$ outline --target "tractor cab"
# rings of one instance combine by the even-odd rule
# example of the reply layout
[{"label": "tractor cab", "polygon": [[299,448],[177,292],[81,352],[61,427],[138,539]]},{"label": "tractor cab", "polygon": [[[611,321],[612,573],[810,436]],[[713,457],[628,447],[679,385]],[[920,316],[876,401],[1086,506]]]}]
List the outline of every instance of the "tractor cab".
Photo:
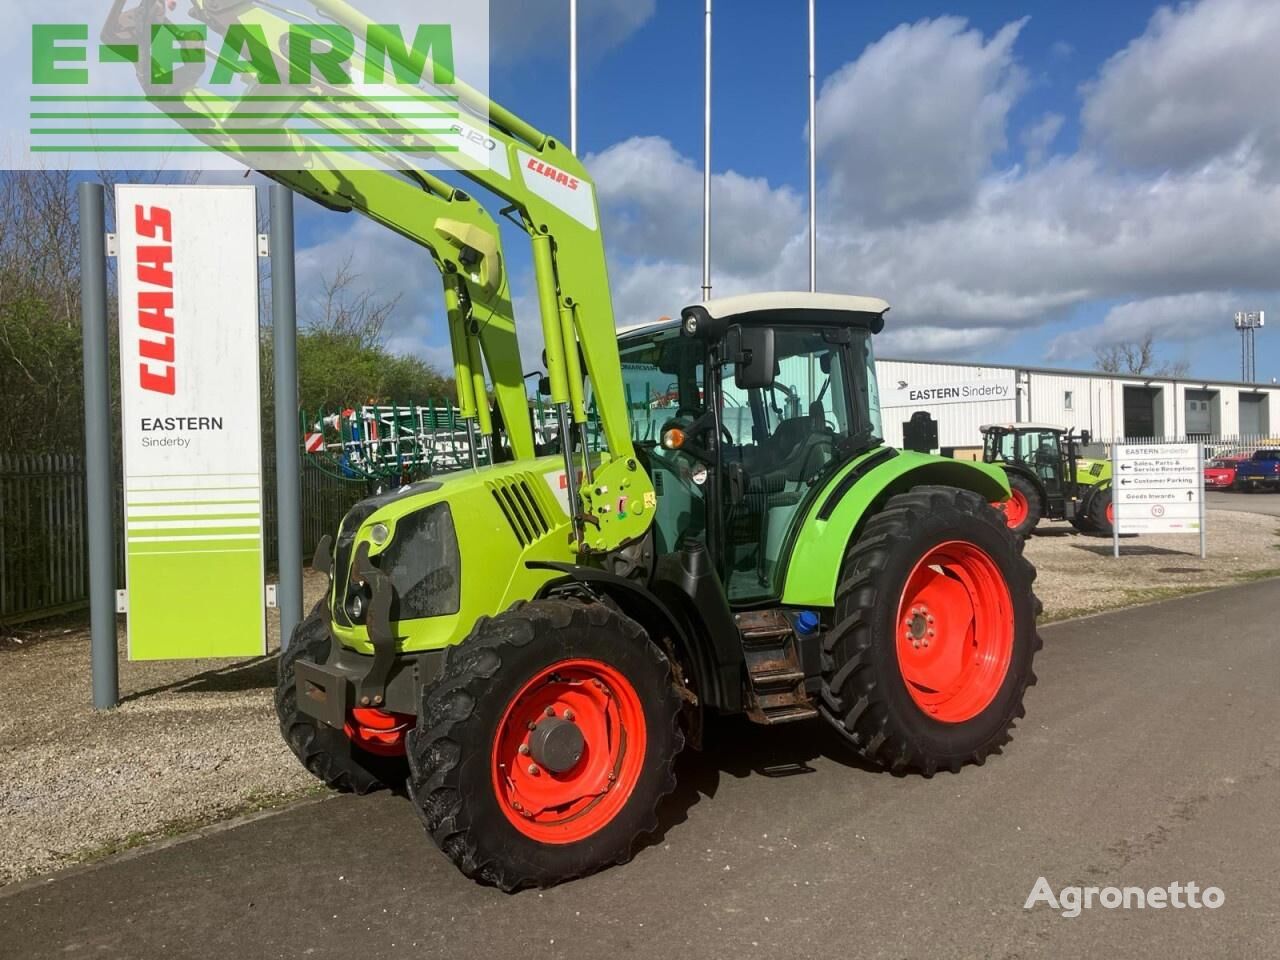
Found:
[{"label": "tractor cab", "polygon": [[711,552],[731,604],[778,598],[792,530],[806,503],[821,489],[833,470],[883,442],[871,338],[881,327],[888,304],[879,299],[821,294],[765,294],[709,301],[685,309],[681,321],[645,328],[625,336],[620,343],[624,384],[634,439],[657,488],[656,548],[659,555],[675,551],[682,540],[699,538]]},{"label": "tractor cab", "polygon": [[1005,423],[983,425],[983,462],[1003,466],[1010,481],[1011,497],[1003,506],[1010,527],[1021,535],[1028,535],[1040,519],[1067,520],[1079,529],[1089,532],[1108,532],[1111,516],[1110,503],[1109,464],[1081,457],[1081,449],[1092,441],[1088,431],[1076,432],[1060,426],[1035,423]]}]

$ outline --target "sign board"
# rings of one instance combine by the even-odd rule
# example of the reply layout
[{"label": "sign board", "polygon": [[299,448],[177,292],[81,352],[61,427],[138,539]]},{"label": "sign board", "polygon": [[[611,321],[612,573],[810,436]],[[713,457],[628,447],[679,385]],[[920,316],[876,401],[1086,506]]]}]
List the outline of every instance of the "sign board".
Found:
[{"label": "sign board", "polygon": [[116,195],[129,657],[134,660],[254,656],[265,652],[256,192],[253,186],[197,187],[121,185]]},{"label": "sign board", "polygon": [[1016,398],[1015,375],[1014,370],[991,370],[990,375],[981,378],[943,383],[915,383],[889,378],[882,379],[880,383],[880,406],[884,408],[905,407],[930,407],[940,404],[965,403],[991,401],[1012,401]]},{"label": "sign board", "polygon": [[1201,449],[1197,443],[1182,444],[1151,444],[1117,445],[1113,478],[1113,497],[1117,533],[1124,534],[1200,533],[1203,525],[1203,473]]}]

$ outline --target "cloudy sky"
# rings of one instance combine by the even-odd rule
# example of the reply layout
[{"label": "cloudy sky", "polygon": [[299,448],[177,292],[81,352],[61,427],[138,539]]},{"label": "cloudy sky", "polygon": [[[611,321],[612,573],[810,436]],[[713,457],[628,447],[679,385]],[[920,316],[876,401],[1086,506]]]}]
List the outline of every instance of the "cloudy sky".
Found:
[{"label": "cloudy sky", "polygon": [[[878,350],[885,355],[1090,367],[1096,345],[1155,333],[1164,360],[1188,360],[1195,376],[1238,378],[1240,345],[1229,321],[1235,309],[1267,308],[1280,328],[1280,102],[1276,97],[1280,12],[1278,0],[1205,0],[1166,6],[1132,0],[1079,0],[1073,4],[818,0],[819,285],[821,289],[885,296],[894,306]],[[582,0],[581,149],[599,187],[618,323],[629,324],[673,314],[700,294],[702,5],[695,0]],[[807,284],[806,27],[804,0],[735,0],[718,4],[714,30],[713,281],[715,294],[803,287]],[[394,346],[440,362],[447,356],[437,275],[420,250],[358,220],[301,207],[303,300],[326,268],[350,252],[365,284],[404,296],[390,333]],[[567,132],[566,0],[493,0],[492,95],[548,132]],[[519,322],[537,329],[525,240],[514,229],[506,236]],[[1259,336],[1259,378],[1280,377],[1280,329]]]}]

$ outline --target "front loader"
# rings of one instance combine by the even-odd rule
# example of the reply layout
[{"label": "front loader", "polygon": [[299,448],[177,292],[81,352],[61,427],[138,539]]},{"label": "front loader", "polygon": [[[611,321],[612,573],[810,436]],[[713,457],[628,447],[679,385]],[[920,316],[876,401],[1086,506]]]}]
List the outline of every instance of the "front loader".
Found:
[{"label": "front loader", "polygon": [[[328,594],[298,629],[281,661],[276,704],[286,742],[308,769],[335,788],[360,792],[403,778],[429,835],[464,874],[508,890],[553,884],[626,860],[655,825],[658,804],[675,786],[673,763],[706,712],[744,716],[764,726],[822,718],[862,757],[895,772],[937,773],[984,761],[1010,737],[1039,646],[1033,569],[993,503],[1009,498],[1001,469],[891,449],[883,444],[872,345],[889,307],[877,298],[786,292],[711,300],[686,306],[676,323],[616,336],[593,181],[561,143],[465,87],[459,129],[490,153],[486,165],[458,171],[509,204],[531,244],[550,395],[561,425],[561,453],[444,475],[363,501],[351,510],[316,563],[329,576]],[[341,0],[312,0],[317,10],[354,31],[369,23]],[[601,422],[603,449],[592,451],[585,429],[588,396]],[[385,222],[402,233],[417,229],[393,214]]]}]

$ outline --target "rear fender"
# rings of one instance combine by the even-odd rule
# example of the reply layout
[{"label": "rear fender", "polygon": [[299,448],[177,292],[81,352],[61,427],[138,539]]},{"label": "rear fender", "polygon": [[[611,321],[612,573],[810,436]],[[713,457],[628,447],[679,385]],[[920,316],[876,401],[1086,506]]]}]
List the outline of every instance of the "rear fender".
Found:
[{"label": "rear fender", "polygon": [[819,495],[811,501],[793,539],[783,575],[782,602],[787,605],[832,608],[845,550],[860,533],[867,519],[882,509],[891,497],[922,485],[945,485],[973,491],[990,503],[1008,499],[1010,492],[1007,477],[1000,466],[903,451],[890,456],[882,449],[858,459],[831,479]]}]

